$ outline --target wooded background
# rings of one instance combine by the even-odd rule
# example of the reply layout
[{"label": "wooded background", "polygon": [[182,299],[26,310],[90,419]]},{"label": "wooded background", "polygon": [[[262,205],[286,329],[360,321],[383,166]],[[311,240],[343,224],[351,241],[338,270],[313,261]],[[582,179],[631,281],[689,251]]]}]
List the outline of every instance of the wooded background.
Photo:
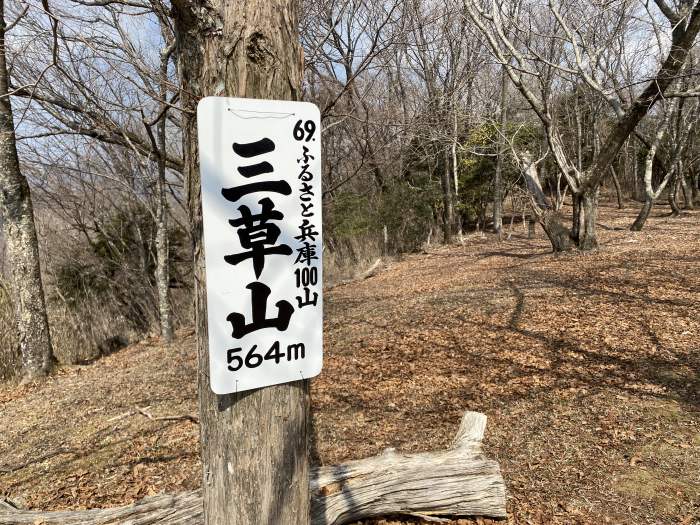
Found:
[{"label": "wooded background", "polygon": [[[323,128],[324,263],[330,280],[341,281],[380,256],[417,251],[430,242],[465,242],[466,235],[490,230],[504,237],[522,222],[538,222],[556,250],[596,248],[596,208],[601,197],[641,209],[632,229],[641,229],[652,206],[662,204],[676,215],[697,201],[700,155],[698,128],[700,2],[691,0],[617,0],[603,4],[587,0],[504,2],[480,0],[322,0],[287,5],[298,17],[303,73],[301,98],[320,106]],[[73,363],[92,360],[150,332],[171,339],[173,327],[192,325],[193,270],[183,155],[183,121],[195,111],[181,91],[183,61],[189,60],[182,20],[196,12],[215,39],[234,37],[222,35],[215,10],[208,2],[170,2],[157,0],[5,0],[0,110],[3,237],[0,264],[0,374],[44,374],[54,361]],[[247,60],[261,60],[272,75],[280,58],[271,53],[269,36],[240,25]]]}]

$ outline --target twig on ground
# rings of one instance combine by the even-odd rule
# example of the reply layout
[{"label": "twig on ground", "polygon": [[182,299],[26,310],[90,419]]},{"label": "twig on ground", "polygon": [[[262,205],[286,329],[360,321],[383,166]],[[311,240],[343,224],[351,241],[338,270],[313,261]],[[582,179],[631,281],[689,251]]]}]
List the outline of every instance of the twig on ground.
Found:
[{"label": "twig on ground", "polygon": [[199,420],[196,416],[189,414],[178,415],[172,416],[154,416],[148,412],[146,406],[146,409],[135,406],[135,409],[142,415],[152,420],[159,421],[187,420],[199,425]]}]

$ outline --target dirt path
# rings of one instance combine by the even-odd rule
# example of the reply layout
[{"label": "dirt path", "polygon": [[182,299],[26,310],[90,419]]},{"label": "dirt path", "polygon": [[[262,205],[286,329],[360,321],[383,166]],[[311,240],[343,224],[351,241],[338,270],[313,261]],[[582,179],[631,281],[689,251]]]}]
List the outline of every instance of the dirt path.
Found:
[{"label": "dirt path", "polygon": [[[700,523],[700,321],[697,314],[700,301],[700,213],[677,219],[654,217],[641,233],[601,228],[602,249],[595,254],[554,256],[543,239],[531,241],[516,236],[505,242],[472,237],[462,246],[443,247],[408,257],[367,280],[335,288],[327,294],[326,357],[324,372],[312,385],[315,414],[315,452],[325,464],[374,454],[389,446],[414,451],[447,446],[464,409],[477,410],[488,414],[487,454],[500,460],[509,490],[511,523]],[[41,386],[0,387],[0,493],[27,507],[51,509],[114,505],[158,492],[189,489],[199,485],[198,426],[189,420],[156,421],[135,410],[136,405],[154,416],[196,413],[193,335],[180,333],[177,343],[164,349],[154,340],[135,345],[86,367],[65,369]],[[631,223],[633,212],[605,208],[600,221],[606,228],[623,227]]]}]

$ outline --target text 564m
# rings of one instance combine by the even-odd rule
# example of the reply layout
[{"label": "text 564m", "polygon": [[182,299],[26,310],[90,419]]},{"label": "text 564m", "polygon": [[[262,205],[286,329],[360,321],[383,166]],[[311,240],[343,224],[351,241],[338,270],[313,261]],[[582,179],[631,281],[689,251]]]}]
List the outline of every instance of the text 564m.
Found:
[{"label": "text 564m", "polygon": [[253,345],[246,353],[242,347],[227,349],[227,358],[228,370],[235,372],[244,367],[249,368],[256,368],[261,365],[265,361],[272,361],[278,365],[282,360],[291,361],[302,359],[305,357],[305,347],[304,343],[299,343],[291,344],[286,347],[286,352],[282,350],[279,341],[275,341],[269,349],[264,354],[258,350],[258,345]]}]

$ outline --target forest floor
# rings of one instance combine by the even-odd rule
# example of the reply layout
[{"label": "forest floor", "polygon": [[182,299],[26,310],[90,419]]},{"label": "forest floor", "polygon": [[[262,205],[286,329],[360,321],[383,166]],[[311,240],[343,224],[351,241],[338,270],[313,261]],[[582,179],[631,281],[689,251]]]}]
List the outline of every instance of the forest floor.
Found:
[{"label": "forest floor", "polygon": [[[672,220],[659,208],[641,233],[625,230],[634,218],[634,209],[621,210],[606,205],[600,214],[600,250],[587,254],[552,255],[540,230],[534,240],[525,239],[519,226],[510,241],[471,235],[463,245],[430,248],[427,253],[406,256],[370,278],[333,288],[326,293],[325,369],[312,385],[317,450],[323,464],[373,455],[390,446],[413,452],[447,447],[465,409],[488,414],[485,453],[500,462],[508,490],[508,523],[700,524],[700,212],[690,212]],[[200,484],[197,423],[187,419],[159,420],[158,416],[196,414],[194,335],[181,330],[175,343],[165,348],[155,337],[136,344],[87,366],[64,367],[42,384],[0,386],[0,494],[26,508],[55,509],[121,505],[155,493],[193,489]]]}]

